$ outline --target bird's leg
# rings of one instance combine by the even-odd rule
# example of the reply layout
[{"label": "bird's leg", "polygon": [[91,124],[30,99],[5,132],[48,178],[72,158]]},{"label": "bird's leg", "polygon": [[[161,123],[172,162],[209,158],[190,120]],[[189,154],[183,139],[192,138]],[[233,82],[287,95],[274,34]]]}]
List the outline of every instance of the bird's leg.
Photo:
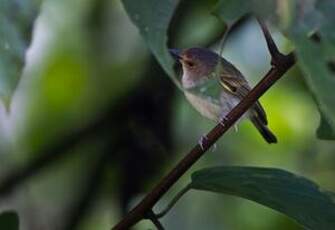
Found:
[{"label": "bird's leg", "polygon": [[[225,122],[229,121],[227,120],[229,119],[225,116],[221,117],[219,120],[219,124],[224,127],[225,127]],[[238,124],[235,124],[234,126],[235,132],[238,132]]]},{"label": "bird's leg", "polygon": [[217,146],[215,142],[211,148],[211,152],[215,152],[217,148]]},{"label": "bird's leg", "polygon": [[222,98],[221,99],[227,102],[223,103],[221,103],[221,112],[219,120],[220,125],[224,127],[225,127],[225,122],[227,122],[229,120],[227,116],[228,114],[233,108],[228,102],[227,104],[228,98],[223,95],[221,95]]}]

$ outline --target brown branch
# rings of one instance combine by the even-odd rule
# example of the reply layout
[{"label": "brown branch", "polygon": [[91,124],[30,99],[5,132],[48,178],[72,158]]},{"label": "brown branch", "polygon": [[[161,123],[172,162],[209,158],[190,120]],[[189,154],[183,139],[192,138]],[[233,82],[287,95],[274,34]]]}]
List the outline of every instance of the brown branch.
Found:
[{"label": "brown branch", "polygon": [[207,139],[203,144],[203,148],[198,144],[153,188],[134,209],[131,210],[118,224],[113,227],[114,230],[128,229],[139,221],[144,218],[145,215],[170,188],[202,155],[233,125],[259,98],[279,79],[283,76],[283,74],[295,64],[294,54],[285,55],[280,53],[265,25],[261,23],[262,30],[264,34],[272,59],[272,67],[266,75],[248,94],[227,116],[223,124],[219,124],[210,131],[207,135]]}]

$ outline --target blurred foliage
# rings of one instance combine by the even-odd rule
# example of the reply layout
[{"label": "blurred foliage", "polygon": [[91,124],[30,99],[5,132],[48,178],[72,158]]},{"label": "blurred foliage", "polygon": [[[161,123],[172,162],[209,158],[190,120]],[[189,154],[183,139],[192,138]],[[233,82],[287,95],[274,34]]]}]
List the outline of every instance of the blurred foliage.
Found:
[{"label": "blurred foliage", "polygon": [[0,58],[0,97],[7,107],[9,107],[12,94],[16,87],[20,77],[24,64],[25,52],[30,43],[31,39],[33,24],[38,12],[39,7],[41,0],[34,0],[29,2],[22,0],[15,1],[7,0],[2,0],[0,3],[0,20],[2,23],[0,30],[0,51],[1,55]]},{"label": "blurred foliage", "polygon": [[[218,142],[218,149],[196,164],[194,170],[220,163],[283,168],[312,179],[328,190],[335,190],[334,177],[334,142],[317,140],[313,133],[320,117],[313,102],[315,98],[325,121],[319,130],[319,137],[328,138],[334,134],[334,96],[331,90],[334,85],[333,58],[334,53],[333,4],[332,0],[306,1],[163,1],[143,0],[139,1],[95,0],[46,0],[42,1],[2,0],[0,4],[0,18],[3,24],[0,30],[0,95],[11,103],[9,113],[4,107],[0,107],[0,187],[3,179],[20,169],[30,169],[26,175],[18,174],[21,182],[0,199],[0,210],[16,210],[20,215],[20,227],[26,229],[108,229],[160,179],[162,174],[176,163],[175,157],[179,158],[196,143],[200,136],[214,125],[196,113],[170,81],[166,73],[177,83],[178,79],[173,69],[173,62],[167,51],[167,44],[171,47],[205,46],[216,50],[226,26],[214,13],[219,8],[220,16],[234,21],[252,9],[273,24],[273,35],[283,50],[297,49],[298,65],[260,99],[268,114],[270,126],[279,138],[279,144],[271,146],[266,145],[249,123],[241,122],[238,132],[229,132]],[[243,199],[190,191],[162,221],[169,229],[301,229],[292,220],[270,209]],[[222,54],[241,70],[253,84],[269,69],[269,55],[259,27],[253,19],[246,17],[233,27]],[[157,209],[163,208],[180,188],[188,183],[192,172],[188,172],[157,205]],[[134,228],[139,229],[154,228],[148,221],[143,221]],[[306,6],[301,15],[295,13],[300,6]],[[43,162],[37,168],[35,161]]]},{"label": "blurred foliage", "polygon": [[15,212],[9,211],[7,211],[0,214],[0,227],[1,229],[12,230],[18,230],[19,228],[19,220],[18,216]]}]

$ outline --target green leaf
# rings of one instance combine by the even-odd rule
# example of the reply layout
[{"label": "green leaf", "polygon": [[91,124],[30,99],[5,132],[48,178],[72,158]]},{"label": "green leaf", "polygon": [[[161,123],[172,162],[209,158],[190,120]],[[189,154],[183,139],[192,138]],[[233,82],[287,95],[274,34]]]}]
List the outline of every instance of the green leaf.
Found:
[{"label": "green leaf", "polygon": [[275,8],[275,1],[269,1],[253,0],[249,1],[239,0],[219,0],[213,12],[216,15],[222,20],[226,23],[230,24],[229,25],[234,23],[239,19],[249,13],[252,13],[268,17],[270,16],[269,12],[271,12],[271,10]]},{"label": "green leaf", "polygon": [[229,25],[234,23],[248,12],[248,8],[253,5],[252,4],[252,3],[248,1],[244,4],[240,4],[243,2],[239,1],[230,0],[232,1],[225,0],[227,1],[219,1],[214,11],[214,13],[226,23],[230,24]]},{"label": "green leaf", "polygon": [[[324,1],[316,2],[311,11],[305,13],[306,23],[307,24],[297,23],[290,33],[290,37],[294,43],[296,48],[296,52],[298,59],[298,65],[300,66],[304,73],[305,80],[317,103],[322,117],[324,118],[317,132],[318,136],[323,139],[335,139],[334,132],[335,134],[335,97],[332,95],[335,87],[335,71],[330,68],[330,62],[335,59],[335,37],[334,30],[330,24],[333,24],[335,20],[335,16],[330,11],[334,12],[335,8],[335,1],[325,0]],[[306,37],[306,34],[313,30],[318,32],[321,40],[317,42],[314,42]],[[320,133],[323,128],[328,127],[328,131]],[[314,18],[312,22],[309,18]]]},{"label": "green leaf", "polygon": [[0,30],[0,97],[7,107],[9,105],[11,97],[18,83],[24,64],[25,53],[30,43],[34,19],[36,18],[37,12],[40,4],[40,0],[24,1],[26,0],[2,0],[0,4],[0,19],[1,23]]},{"label": "green leaf", "polygon": [[[327,120],[328,128],[332,130],[328,132],[322,132],[322,135],[317,136],[324,139],[334,139],[335,125],[335,98],[332,92],[335,87],[335,71],[333,67],[335,62],[335,32],[334,28],[335,16],[335,1],[331,0],[313,1],[296,0],[292,1],[285,0],[281,1],[268,1],[254,0],[250,1],[236,0],[220,0],[214,12],[219,18],[228,23],[233,23],[247,13],[253,13],[264,19],[273,21],[281,31],[288,36],[295,46],[296,52],[298,59],[298,64],[304,73],[304,77],[307,84],[317,103],[322,116]],[[308,36],[317,31],[321,38],[320,42],[313,42]],[[324,128],[324,123],[320,125]]]},{"label": "green leaf", "polygon": [[12,211],[7,211],[0,214],[0,229],[9,230],[18,230],[19,228],[19,218],[16,212]]},{"label": "green leaf", "polygon": [[[322,43],[318,44],[313,43],[305,37],[299,36],[295,36],[294,39],[296,42],[296,53],[298,57],[298,64],[304,72],[305,80],[317,103],[322,116],[327,120],[328,127],[335,131],[335,98],[333,95],[335,84],[335,75],[331,73],[327,66],[327,59],[325,53],[325,49],[329,49],[330,47]],[[331,138],[331,136],[327,136],[323,135],[318,137],[325,138]]]},{"label": "green leaf", "polygon": [[228,24],[232,24],[239,20],[243,16],[252,14],[264,19],[269,20],[278,25],[284,31],[286,31],[292,22],[292,10],[301,0],[283,0],[279,2],[275,0],[269,0],[265,1],[259,0],[252,0],[248,1],[240,0],[219,0],[216,6],[212,12],[223,21]]},{"label": "green leaf", "polygon": [[286,171],[280,169],[251,167],[214,167],[200,170],[192,174],[191,188],[199,190],[203,190],[233,195],[248,199],[269,207],[282,213],[295,220],[307,229],[334,229],[335,223],[335,208],[334,197],[327,192],[322,191],[316,184],[309,180]]},{"label": "green leaf", "polygon": [[179,83],[175,77],[175,74],[173,70],[173,64],[174,62],[168,52],[167,47],[167,34],[168,28],[174,12],[179,2],[178,0],[156,1],[158,0],[141,0],[137,1],[129,0],[122,0],[123,4],[129,16],[133,22],[138,28],[142,36],[147,43],[150,49],[159,62],[160,64],[172,79],[177,86],[180,87]]}]

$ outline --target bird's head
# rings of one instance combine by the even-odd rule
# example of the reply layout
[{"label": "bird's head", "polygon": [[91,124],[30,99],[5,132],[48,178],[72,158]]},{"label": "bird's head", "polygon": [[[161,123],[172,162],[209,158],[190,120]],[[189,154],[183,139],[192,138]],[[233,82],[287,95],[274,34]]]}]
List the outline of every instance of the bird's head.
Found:
[{"label": "bird's head", "polygon": [[204,78],[208,78],[210,74],[214,71],[217,65],[219,58],[217,54],[213,52],[208,49],[202,48],[191,48],[187,49],[182,49],[184,50],[176,49],[171,49],[169,50],[172,56],[178,61],[182,64],[183,71],[183,75],[188,77],[195,81],[200,80]]}]

